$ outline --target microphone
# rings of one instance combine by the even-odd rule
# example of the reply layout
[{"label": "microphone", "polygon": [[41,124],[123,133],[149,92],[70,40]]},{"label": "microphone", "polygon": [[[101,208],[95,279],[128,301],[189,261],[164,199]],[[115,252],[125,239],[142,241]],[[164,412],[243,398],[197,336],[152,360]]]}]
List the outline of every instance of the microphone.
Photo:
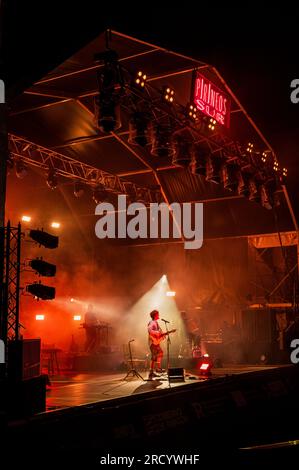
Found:
[{"label": "microphone", "polygon": [[170,322],[162,318],[161,320],[166,323],[170,323]]}]

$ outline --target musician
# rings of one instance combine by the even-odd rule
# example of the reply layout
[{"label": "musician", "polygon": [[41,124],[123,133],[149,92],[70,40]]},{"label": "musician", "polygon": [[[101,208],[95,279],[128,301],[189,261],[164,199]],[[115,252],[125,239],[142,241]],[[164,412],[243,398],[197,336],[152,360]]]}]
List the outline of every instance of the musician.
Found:
[{"label": "musician", "polygon": [[86,312],[85,315],[84,323],[86,336],[85,348],[85,352],[94,352],[96,346],[97,340],[97,329],[98,321],[96,313],[94,312],[93,305],[89,304]]},{"label": "musician", "polygon": [[[153,310],[150,314],[152,320],[148,323],[149,343],[150,348],[151,352],[151,358],[149,378],[150,380],[154,377],[158,376],[157,374],[164,372],[161,368],[161,363],[163,356],[163,351],[159,344],[154,344],[155,337],[158,341],[163,335],[162,330],[158,322],[159,318],[159,314],[158,310]],[[154,371],[155,363],[157,364],[155,372]]]}]

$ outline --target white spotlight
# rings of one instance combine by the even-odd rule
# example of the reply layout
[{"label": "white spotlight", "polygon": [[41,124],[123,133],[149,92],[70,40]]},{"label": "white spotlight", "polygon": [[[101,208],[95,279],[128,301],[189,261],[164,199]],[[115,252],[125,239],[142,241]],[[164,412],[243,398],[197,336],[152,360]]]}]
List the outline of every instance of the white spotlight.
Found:
[{"label": "white spotlight", "polygon": [[60,228],[60,223],[58,222],[52,222],[51,225],[52,228]]},{"label": "white spotlight", "polygon": [[176,293],[175,291],[167,291],[166,294],[167,297],[175,297]]}]

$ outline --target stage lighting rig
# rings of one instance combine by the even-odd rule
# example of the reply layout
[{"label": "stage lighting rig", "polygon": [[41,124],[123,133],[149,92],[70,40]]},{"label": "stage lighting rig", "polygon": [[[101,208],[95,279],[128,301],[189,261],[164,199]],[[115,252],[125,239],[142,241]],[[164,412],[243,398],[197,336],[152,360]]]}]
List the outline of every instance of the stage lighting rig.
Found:
[{"label": "stage lighting rig", "polygon": [[131,116],[129,123],[129,132],[128,143],[134,145],[138,145],[144,147],[150,143],[151,139],[151,125],[149,116],[142,112],[134,112]]},{"label": "stage lighting rig", "polygon": [[208,150],[204,149],[202,145],[198,144],[194,144],[192,148],[192,160],[190,165],[191,171],[194,174],[203,175],[201,176],[206,176],[206,171],[207,167],[206,165]]},{"label": "stage lighting rig", "polygon": [[139,88],[144,88],[147,79],[147,75],[142,72],[143,71],[138,71],[134,80],[133,84]]},{"label": "stage lighting rig", "polygon": [[54,249],[58,247],[58,243],[59,237],[57,236],[52,235],[42,230],[30,230],[29,234],[30,238],[40,245],[44,246],[45,248]]},{"label": "stage lighting rig", "polygon": [[248,190],[249,188],[249,193],[248,197],[249,201],[260,202],[260,194],[257,181],[253,177],[249,179]]},{"label": "stage lighting rig", "polygon": [[174,135],[174,141],[175,153],[172,158],[172,163],[173,165],[187,168],[191,164],[192,158],[192,142],[182,135],[177,134],[179,135]]},{"label": "stage lighting rig", "polygon": [[45,261],[41,258],[37,258],[30,261],[29,264],[32,269],[41,276],[50,277],[54,277],[56,274],[56,265],[49,263]]},{"label": "stage lighting rig", "polygon": [[50,168],[48,172],[47,178],[46,181],[47,186],[52,190],[54,190],[57,188],[58,184],[58,178],[55,169]]},{"label": "stage lighting rig", "polygon": [[216,120],[212,118],[210,118],[209,121],[208,125],[208,129],[211,131],[214,131],[216,126]]},{"label": "stage lighting rig", "polygon": [[55,298],[55,288],[50,286],[44,285],[40,283],[34,283],[26,286],[26,291],[38,299],[47,300],[51,300]]},{"label": "stage lighting rig", "polygon": [[169,103],[169,104],[173,104],[174,102],[174,97],[175,93],[174,89],[171,88],[167,86],[164,86],[162,90],[162,94],[163,100]]},{"label": "stage lighting rig", "polygon": [[74,184],[74,196],[77,198],[81,198],[84,194],[84,185],[82,183],[78,182],[77,182],[75,183]]},{"label": "stage lighting rig", "polygon": [[221,157],[218,155],[212,155],[212,154],[208,156],[206,166],[206,180],[210,182],[219,183],[220,183],[221,179],[221,175],[220,173],[222,161]]},{"label": "stage lighting rig", "polygon": [[153,126],[152,135],[152,143],[151,154],[155,156],[162,157],[171,157],[175,154],[175,149],[172,137],[173,130],[171,126],[158,124]]},{"label": "stage lighting rig", "polygon": [[283,177],[287,177],[288,170],[286,170],[288,169],[284,167],[282,171],[282,175]]},{"label": "stage lighting rig", "polygon": [[103,64],[97,75],[99,90],[99,94],[95,101],[95,114],[98,126],[102,132],[108,133],[116,130],[121,127],[120,112],[120,98],[123,87],[123,81],[121,69],[118,61],[118,57],[116,52],[112,50],[108,50],[104,52],[96,55],[95,58],[96,63]]},{"label": "stage lighting rig", "polygon": [[277,161],[275,159],[273,166],[273,170],[276,172],[280,171],[279,170],[279,165]]},{"label": "stage lighting rig", "polygon": [[15,169],[17,178],[22,179],[28,174],[28,170],[26,164],[19,160],[17,160],[15,164]]},{"label": "stage lighting rig", "polygon": [[259,189],[260,193],[260,197],[261,205],[267,209],[270,210],[273,208],[273,199],[269,193],[265,185],[263,184],[262,184]]},{"label": "stage lighting rig", "polygon": [[92,196],[92,200],[97,204],[101,203],[102,202],[107,201],[108,197],[107,191],[104,189],[97,188],[93,190]]},{"label": "stage lighting rig", "polygon": [[194,104],[190,104],[187,107],[186,113],[189,119],[194,123],[198,121],[198,111],[195,105]]},{"label": "stage lighting rig", "polygon": [[236,191],[238,187],[240,179],[240,169],[236,161],[237,160],[232,160],[232,162],[227,162],[222,165],[221,170],[221,180],[223,184],[224,188],[230,191]]},{"label": "stage lighting rig", "polygon": [[252,153],[253,151],[253,144],[252,143],[248,143],[246,151],[249,153]]}]

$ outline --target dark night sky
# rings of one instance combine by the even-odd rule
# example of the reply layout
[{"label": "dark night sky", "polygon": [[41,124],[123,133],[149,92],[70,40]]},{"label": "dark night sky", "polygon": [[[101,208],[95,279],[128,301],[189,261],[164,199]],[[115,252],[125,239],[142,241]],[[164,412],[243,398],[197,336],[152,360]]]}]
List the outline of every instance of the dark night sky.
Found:
[{"label": "dark night sky", "polygon": [[297,185],[299,150],[299,104],[292,104],[290,100],[290,81],[299,77],[299,61],[298,56],[299,30],[298,26],[299,10],[291,6],[260,8],[254,6],[246,7],[203,7],[204,3],[184,2],[185,10],[181,7],[158,8],[155,3],[128,2],[122,7],[114,8],[114,14],[100,2],[86,0],[74,6],[74,2],[64,1],[34,1],[18,2],[11,0],[6,10],[4,34],[4,76],[9,86],[28,85],[30,81],[39,78],[103,31],[107,26],[157,44],[189,55],[215,65],[221,72],[242,103],[270,141],[278,155],[281,164],[288,167],[289,172],[288,183],[294,204],[299,207],[297,199]]}]

